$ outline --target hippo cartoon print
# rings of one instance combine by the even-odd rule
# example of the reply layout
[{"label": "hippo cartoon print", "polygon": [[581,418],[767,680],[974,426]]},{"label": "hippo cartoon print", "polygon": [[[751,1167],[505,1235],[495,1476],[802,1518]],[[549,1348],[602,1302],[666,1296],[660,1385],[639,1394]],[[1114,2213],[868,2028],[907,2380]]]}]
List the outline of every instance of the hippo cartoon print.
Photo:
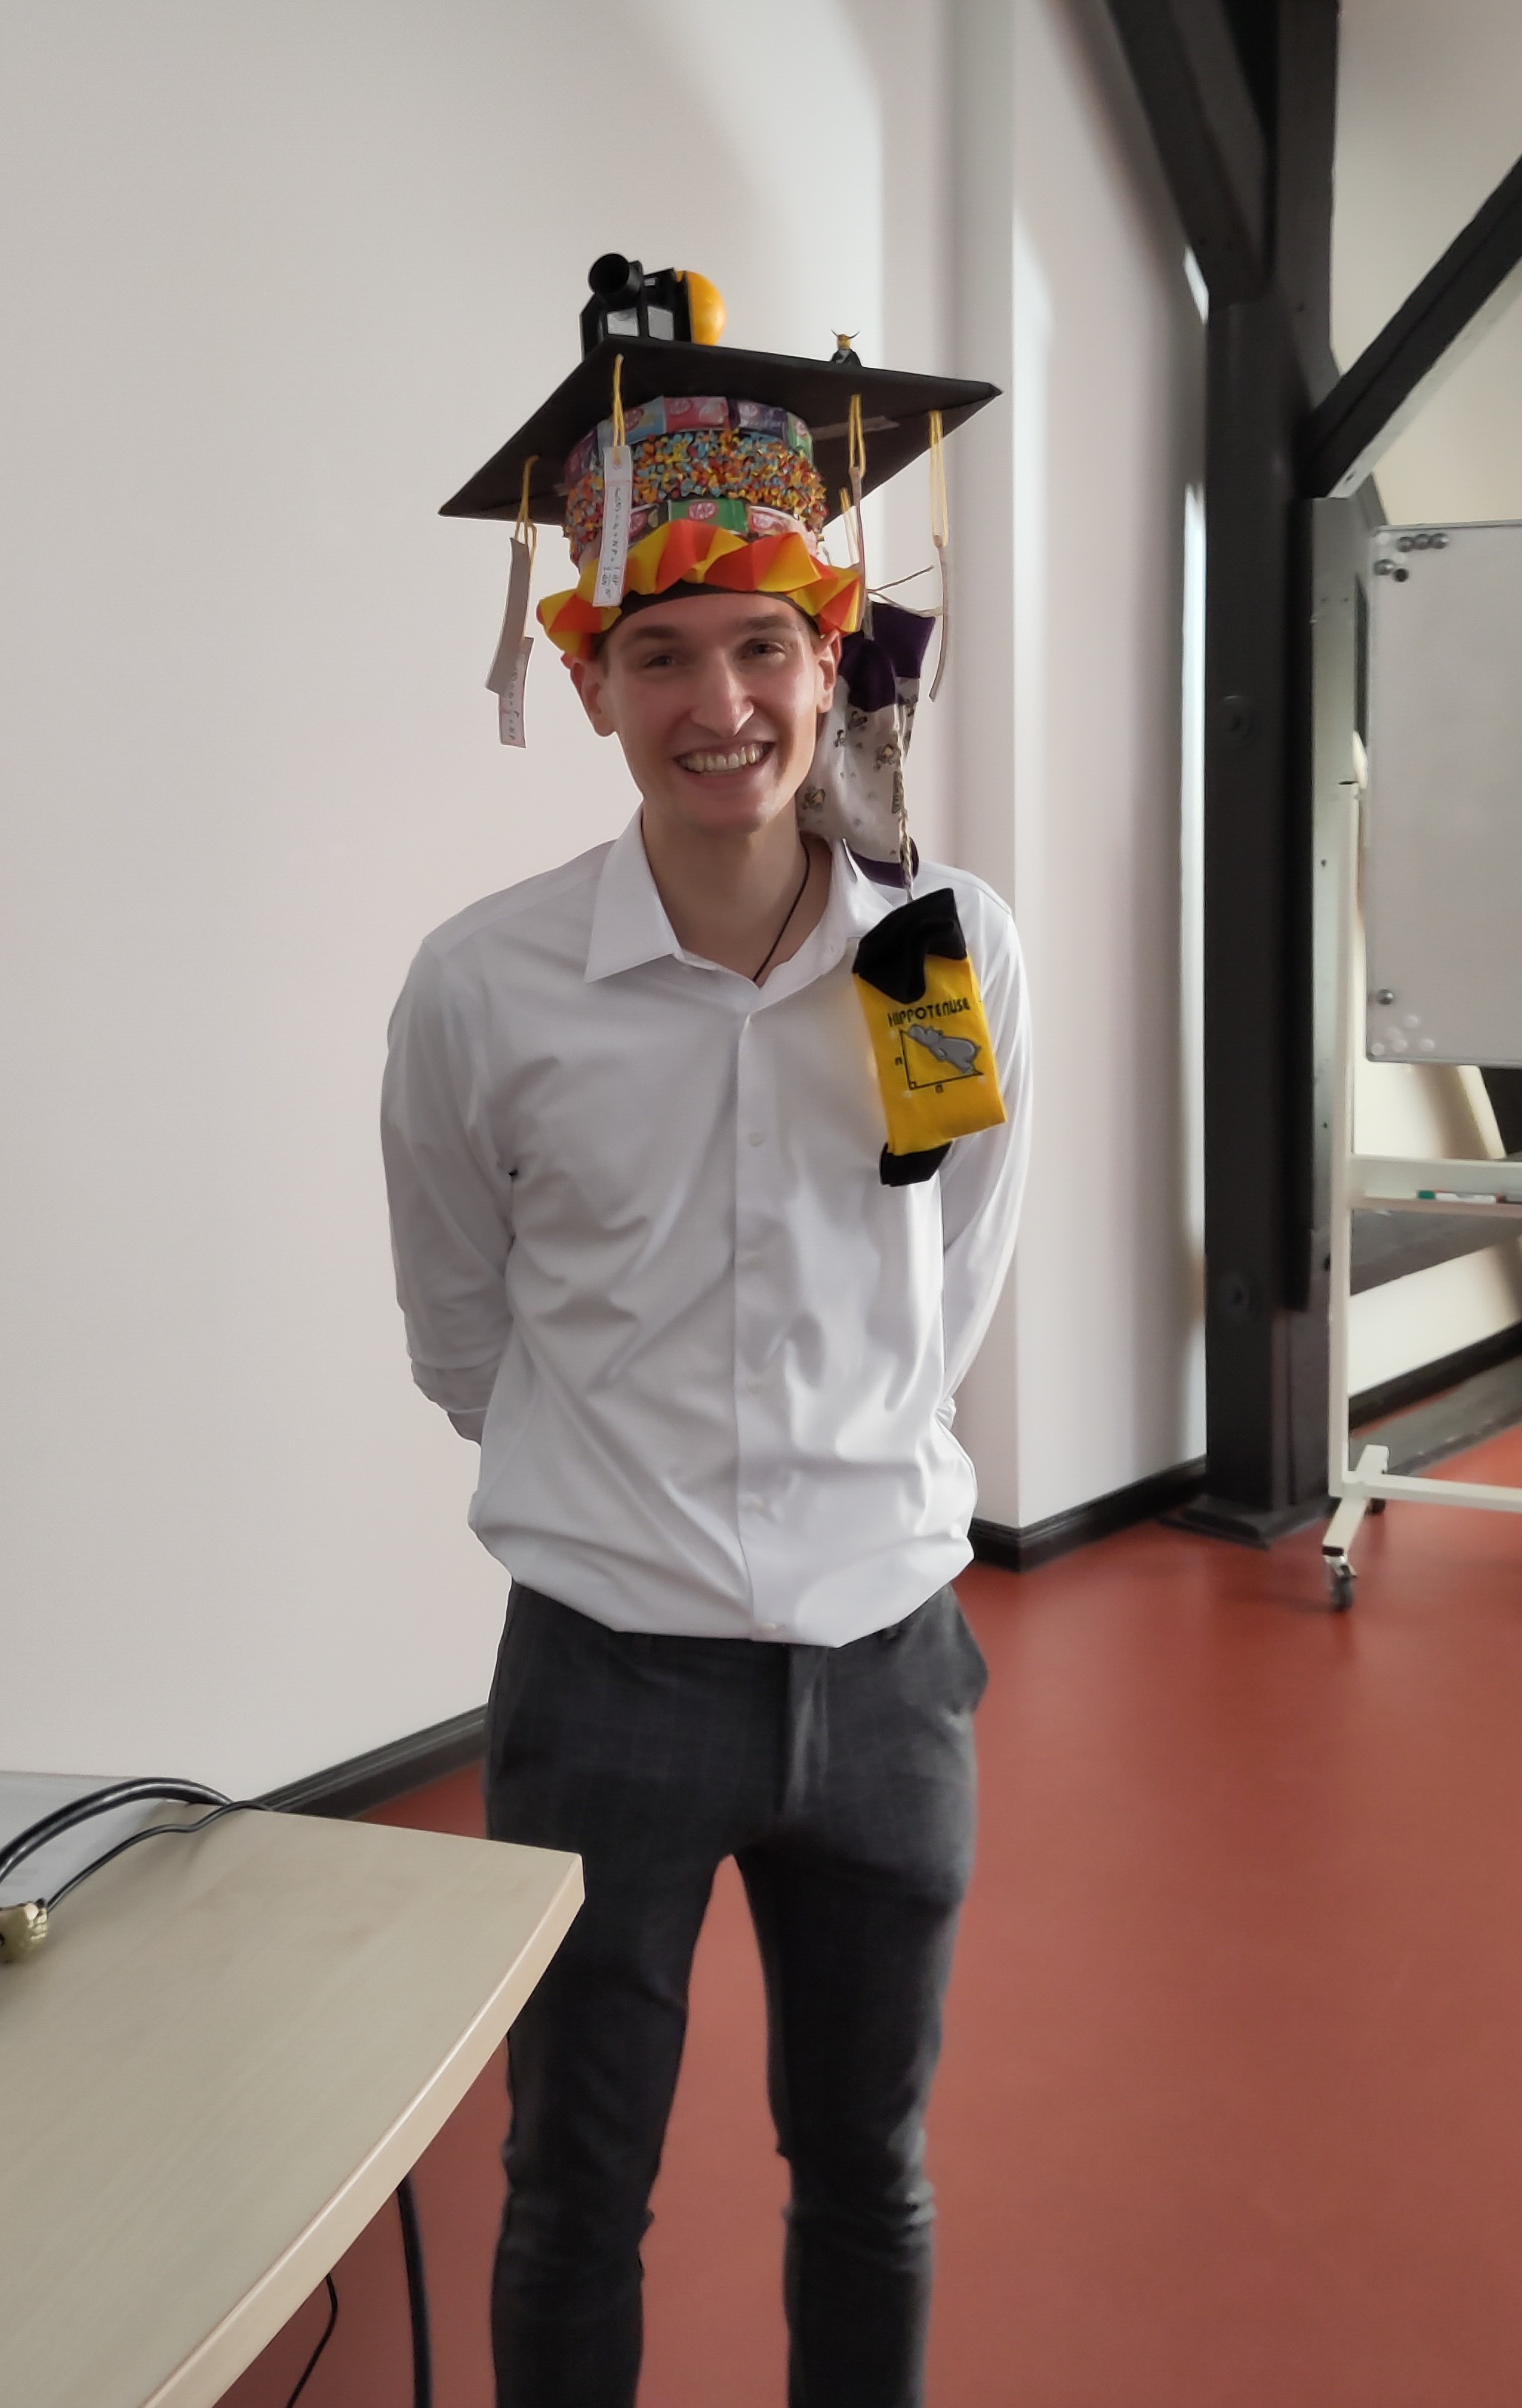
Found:
[{"label": "hippo cartoon print", "polygon": [[947,1034],[939,1028],[923,1023],[914,1023],[906,1027],[905,1035],[961,1076],[972,1075],[979,1046],[970,1039]]}]

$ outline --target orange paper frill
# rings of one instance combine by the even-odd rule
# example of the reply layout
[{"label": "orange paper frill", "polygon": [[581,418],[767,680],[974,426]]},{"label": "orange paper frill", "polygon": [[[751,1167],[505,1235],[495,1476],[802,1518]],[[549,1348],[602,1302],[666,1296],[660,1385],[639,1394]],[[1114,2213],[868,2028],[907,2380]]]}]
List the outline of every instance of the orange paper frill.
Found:
[{"label": "orange paper frill", "polygon": [[[793,532],[753,538],[690,519],[668,520],[632,545],[626,558],[624,593],[655,595],[680,583],[705,584],[727,591],[777,594],[799,607],[826,632],[852,633],[858,624],[863,591],[857,567],[837,568],[812,552],[802,536]],[[621,608],[597,606],[593,599],[598,566],[595,553],[584,561],[577,586],[544,598],[536,613],[548,638],[569,658],[590,657],[596,642],[619,620]]]}]

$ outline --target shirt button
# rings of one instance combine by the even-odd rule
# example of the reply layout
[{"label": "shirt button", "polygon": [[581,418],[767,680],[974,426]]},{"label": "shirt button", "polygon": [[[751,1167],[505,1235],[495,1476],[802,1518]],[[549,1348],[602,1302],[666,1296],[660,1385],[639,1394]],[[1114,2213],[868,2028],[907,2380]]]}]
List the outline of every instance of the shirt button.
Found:
[{"label": "shirt button", "polygon": [[783,1627],[780,1624],[773,1622],[765,1622],[760,1625],[761,1631],[768,1636],[776,1636],[781,1634]]},{"label": "shirt button", "polygon": [[751,1147],[759,1147],[765,1143],[764,1132],[753,1131],[748,1134],[747,1142]]},{"label": "shirt button", "polygon": [[754,1395],[761,1392],[764,1383],[762,1378],[753,1376],[745,1382],[748,1392]]},{"label": "shirt button", "polygon": [[742,1510],[754,1512],[761,1511],[762,1501],[758,1496],[752,1494],[747,1494],[739,1499]]}]

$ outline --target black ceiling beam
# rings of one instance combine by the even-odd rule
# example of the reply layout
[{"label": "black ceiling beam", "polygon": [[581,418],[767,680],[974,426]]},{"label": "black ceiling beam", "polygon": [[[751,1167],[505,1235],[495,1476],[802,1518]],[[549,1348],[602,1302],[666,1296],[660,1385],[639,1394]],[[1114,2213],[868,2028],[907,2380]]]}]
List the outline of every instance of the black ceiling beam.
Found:
[{"label": "black ceiling beam", "polygon": [[1339,370],[1331,349],[1330,236],[1333,209],[1339,17],[1336,0],[1280,0],[1274,26],[1276,86],[1273,96],[1271,273],[1286,308],[1309,404],[1318,403],[1336,385]]},{"label": "black ceiling beam", "polygon": [[1269,269],[1269,202],[1267,145],[1221,0],[1109,0],[1110,12],[1142,103],[1184,230],[1213,305],[1249,299],[1262,291]]},{"label": "black ceiling beam", "polygon": [[1299,444],[1299,490],[1309,497],[1345,496],[1354,492],[1403,426],[1514,297],[1522,282],[1522,165],[1520,160],[1385,327],[1308,417]]}]

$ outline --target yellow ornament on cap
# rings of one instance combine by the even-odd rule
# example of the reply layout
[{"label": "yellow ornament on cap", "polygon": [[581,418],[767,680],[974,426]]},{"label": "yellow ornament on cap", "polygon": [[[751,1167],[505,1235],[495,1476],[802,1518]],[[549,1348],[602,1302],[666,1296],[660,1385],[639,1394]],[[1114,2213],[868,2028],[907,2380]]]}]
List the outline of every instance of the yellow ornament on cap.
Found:
[{"label": "yellow ornament on cap", "polygon": [[726,310],[723,296],[713,283],[696,271],[675,270],[677,280],[684,284],[687,291],[692,341],[707,345],[715,345],[721,340],[726,321]]}]

